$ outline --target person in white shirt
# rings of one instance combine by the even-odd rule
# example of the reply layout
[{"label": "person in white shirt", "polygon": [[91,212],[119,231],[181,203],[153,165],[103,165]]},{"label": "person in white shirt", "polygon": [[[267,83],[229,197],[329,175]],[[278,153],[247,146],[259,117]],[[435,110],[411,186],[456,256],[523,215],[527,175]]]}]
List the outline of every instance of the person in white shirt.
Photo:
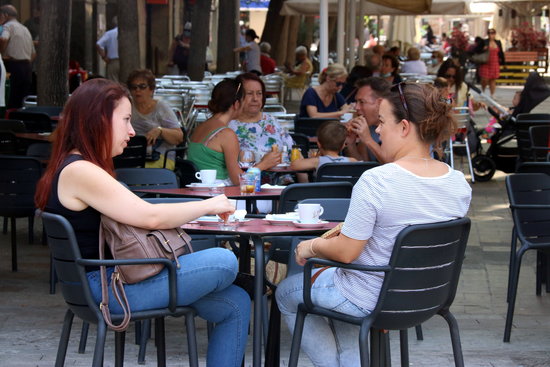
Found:
[{"label": "person in white shirt", "polygon": [[420,59],[420,53],[419,49],[413,47],[408,49],[407,54],[408,60],[404,62],[404,64],[401,69],[401,73],[412,73],[420,75],[427,75],[427,67],[425,63]]},{"label": "person in white shirt", "polygon": [[[393,87],[389,96],[383,98],[380,104],[378,132],[382,142],[381,147],[386,159],[390,163],[365,171],[353,189],[350,207],[340,234],[330,239],[317,238],[303,241],[297,246],[295,254],[296,262],[302,265],[311,257],[324,258],[345,263],[382,266],[388,264],[397,235],[409,225],[447,221],[465,216],[471,200],[471,190],[462,173],[431,157],[430,148],[440,149],[441,144],[456,130],[456,122],[450,105],[441,101],[439,91],[430,85],[400,83]],[[364,272],[334,267],[316,270],[317,277],[311,291],[313,304],[357,317],[363,317],[372,312],[377,302],[384,276],[380,273]],[[325,318],[315,315],[306,317],[301,346],[315,366],[359,366],[358,334],[360,328],[333,320],[330,324]],[[298,274],[287,278],[279,284],[276,294],[277,302],[288,328],[293,331],[298,304],[303,303],[303,274]]]},{"label": "person in white shirt", "polygon": [[102,37],[96,42],[96,50],[106,64],[106,77],[111,80],[119,82],[119,64],[118,41],[118,36],[117,17],[115,16],[112,21],[114,28],[104,33]]},{"label": "person in white shirt", "polygon": [[256,33],[253,29],[248,29],[245,33],[245,41],[246,41],[242,47],[235,48],[233,52],[245,52],[245,63],[244,67],[245,71],[254,73],[258,75],[258,76],[262,74],[260,59],[261,52],[259,46],[255,41],[255,39],[259,38]]},{"label": "person in white shirt", "polygon": [[28,29],[16,20],[18,15],[16,8],[11,5],[5,5],[0,8],[0,23],[3,24],[3,29],[0,35],[0,50],[5,65],[6,71],[10,73],[10,82],[11,90],[8,104],[8,108],[18,108],[22,106],[24,97],[30,94],[32,83],[32,62],[36,55],[32,37]]}]

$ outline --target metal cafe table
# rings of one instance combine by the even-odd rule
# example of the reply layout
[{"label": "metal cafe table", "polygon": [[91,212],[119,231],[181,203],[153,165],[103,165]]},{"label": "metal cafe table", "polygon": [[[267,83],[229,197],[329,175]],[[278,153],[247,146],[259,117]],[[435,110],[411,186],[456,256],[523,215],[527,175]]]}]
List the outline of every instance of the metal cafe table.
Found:
[{"label": "metal cafe table", "polygon": [[[261,219],[253,219],[243,223],[239,224],[236,228],[227,230],[221,229],[219,224],[203,225],[190,223],[182,226],[185,231],[191,234],[218,234],[239,236],[251,239],[254,247],[255,269],[254,298],[253,362],[253,366],[257,367],[261,366],[262,324],[262,314],[264,298],[263,296],[264,284],[264,244],[262,238],[264,236],[289,236],[318,235],[323,233],[337,225],[335,222],[328,222],[317,228],[300,228],[291,224],[285,225],[272,225]],[[242,246],[250,241],[242,241],[240,248],[240,263],[241,271],[251,264],[245,260],[250,257],[250,246]],[[273,356],[266,356],[266,361]],[[157,191],[169,191],[167,190],[154,190]]]}]

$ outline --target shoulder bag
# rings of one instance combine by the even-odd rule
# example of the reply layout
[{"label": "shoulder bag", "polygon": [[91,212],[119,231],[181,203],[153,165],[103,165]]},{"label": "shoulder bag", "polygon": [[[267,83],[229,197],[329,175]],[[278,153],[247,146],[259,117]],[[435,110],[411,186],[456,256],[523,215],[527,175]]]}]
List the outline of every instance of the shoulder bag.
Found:
[{"label": "shoulder bag", "polygon": [[470,57],[471,61],[475,63],[476,64],[486,64],[489,60],[489,50],[487,50],[480,53],[475,53]]},{"label": "shoulder bag", "polygon": [[[132,259],[167,258],[176,262],[176,267],[180,267],[177,257],[193,252],[191,245],[191,237],[180,228],[157,230],[149,230],[120,223],[102,214],[101,219],[99,238],[99,247],[100,259],[105,259],[105,242],[109,247],[114,259]],[[108,306],[109,302],[106,266],[100,266],[102,293],[102,300],[100,308],[106,323],[110,328],[116,331],[124,331],[128,326],[131,315],[129,305],[124,291],[123,284],[133,284],[158,274],[163,268],[163,264],[146,264],[144,265],[134,265],[116,266],[111,278],[111,287],[114,295],[124,312],[124,318],[119,325],[114,325],[111,321],[110,311]]]}]

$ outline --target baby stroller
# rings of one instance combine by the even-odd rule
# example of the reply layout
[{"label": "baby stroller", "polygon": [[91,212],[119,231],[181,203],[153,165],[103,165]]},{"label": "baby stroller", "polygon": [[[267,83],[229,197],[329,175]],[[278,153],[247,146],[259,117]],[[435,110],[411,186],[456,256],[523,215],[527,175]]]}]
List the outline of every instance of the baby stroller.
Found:
[{"label": "baby stroller", "polygon": [[[475,155],[472,159],[472,164],[476,181],[489,181],[493,176],[497,168],[507,173],[515,172],[518,159],[518,148],[516,138],[515,126],[516,118],[519,114],[528,113],[534,108],[550,96],[550,89],[539,74],[534,72],[530,74],[520,95],[520,100],[518,104],[511,113],[505,108],[489,97],[484,95],[488,106],[488,111],[497,119],[498,123],[492,126],[495,128],[491,136],[487,139],[490,144],[486,152],[483,152],[482,144],[480,144],[480,136],[484,133],[484,129],[475,129],[475,123],[471,121],[477,141]],[[471,89],[481,95],[481,91],[471,83],[467,83]]]}]

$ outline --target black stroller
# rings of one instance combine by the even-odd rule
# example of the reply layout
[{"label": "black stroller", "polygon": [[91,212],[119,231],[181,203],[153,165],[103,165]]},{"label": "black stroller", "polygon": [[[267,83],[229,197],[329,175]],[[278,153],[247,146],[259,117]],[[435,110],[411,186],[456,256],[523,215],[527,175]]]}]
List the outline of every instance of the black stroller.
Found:
[{"label": "black stroller", "polygon": [[[483,152],[483,148],[480,142],[480,137],[484,130],[475,128],[475,124],[472,120],[471,122],[477,141],[475,155],[472,159],[472,164],[476,181],[489,181],[493,176],[497,168],[507,173],[515,172],[519,160],[515,126],[516,118],[519,114],[528,113],[539,104],[550,96],[550,89],[541,76],[537,73],[532,72],[529,76],[523,89],[520,96],[520,101],[511,114],[507,114],[507,110],[490,98],[486,97],[488,104],[488,111],[498,120],[498,126],[489,138],[490,144],[486,152]],[[480,94],[482,93],[477,87],[470,83],[467,83],[471,89]],[[500,114],[494,110],[501,112]]]}]

